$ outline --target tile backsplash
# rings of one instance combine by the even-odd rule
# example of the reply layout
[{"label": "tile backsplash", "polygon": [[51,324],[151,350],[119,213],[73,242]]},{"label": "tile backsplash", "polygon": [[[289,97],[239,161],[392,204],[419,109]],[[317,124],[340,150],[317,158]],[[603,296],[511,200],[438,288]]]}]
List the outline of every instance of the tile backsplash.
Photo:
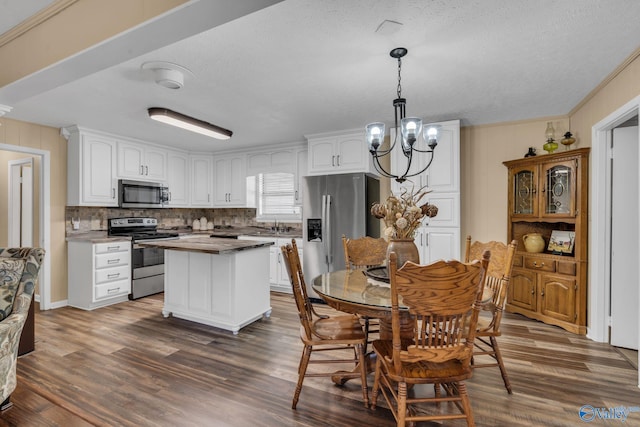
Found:
[{"label": "tile backsplash", "polygon": [[[218,226],[244,227],[251,226],[270,226],[256,221],[256,208],[223,208],[219,209],[207,208],[174,208],[152,209],[127,209],[100,207],[71,207],[67,206],[65,215],[66,233],[68,235],[93,231],[107,231],[107,219],[118,217],[152,217],[158,219],[159,228],[186,228],[191,226],[193,221],[204,216]],[[296,229],[302,228],[299,222],[286,225]],[[75,230],[71,221],[79,221],[79,228]]]}]

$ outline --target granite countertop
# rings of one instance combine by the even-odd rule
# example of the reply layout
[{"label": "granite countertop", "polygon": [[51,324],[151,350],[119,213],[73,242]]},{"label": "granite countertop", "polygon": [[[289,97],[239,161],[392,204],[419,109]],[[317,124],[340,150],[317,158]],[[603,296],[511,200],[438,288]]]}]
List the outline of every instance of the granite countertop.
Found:
[{"label": "granite countertop", "polygon": [[269,242],[209,237],[194,237],[186,239],[180,239],[139,242],[139,246],[152,247],[157,247],[162,249],[184,251],[207,253],[214,254],[228,254],[240,251],[273,245]]},{"label": "granite countertop", "polygon": [[251,236],[272,237],[277,238],[281,237],[286,238],[302,238],[302,230],[294,230],[283,232],[275,232],[265,227],[247,226],[245,227],[216,228],[209,230],[193,230],[190,228],[174,228],[163,230],[164,231],[173,231],[178,232],[181,236],[194,234],[195,235],[203,235],[224,238],[236,238],[241,235],[246,236]]},{"label": "granite countertop", "polygon": [[66,241],[68,242],[72,241],[77,242],[100,243],[105,243],[123,241],[131,242],[131,237],[127,236],[108,236],[106,231],[90,231],[92,232],[87,232],[68,235],[66,237]]}]

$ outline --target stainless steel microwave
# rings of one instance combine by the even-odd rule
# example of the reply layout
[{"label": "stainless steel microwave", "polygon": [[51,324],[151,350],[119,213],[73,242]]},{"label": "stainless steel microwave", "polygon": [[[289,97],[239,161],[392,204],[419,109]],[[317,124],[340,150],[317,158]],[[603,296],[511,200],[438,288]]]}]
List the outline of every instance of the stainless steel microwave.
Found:
[{"label": "stainless steel microwave", "polygon": [[161,183],[129,180],[118,180],[119,207],[124,208],[162,208],[167,206],[168,200],[168,188]]}]

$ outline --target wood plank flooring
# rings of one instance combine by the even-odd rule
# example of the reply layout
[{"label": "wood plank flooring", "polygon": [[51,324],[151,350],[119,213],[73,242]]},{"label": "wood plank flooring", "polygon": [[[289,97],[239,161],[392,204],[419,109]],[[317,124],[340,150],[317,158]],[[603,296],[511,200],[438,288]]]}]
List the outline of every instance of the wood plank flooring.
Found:
[{"label": "wood plank flooring", "polygon": [[[395,422],[387,408],[381,407],[372,412],[361,404],[360,384],[354,380],[339,388],[325,378],[306,378],[297,411],[290,409],[301,348],[298,319],[292,295],[272,293],[273,315],[243,328],[237,336],[218,329],[161,315],[162,294],[87,312],[69,307],[36,313],[36,351],[20,358],[18,364],[18,386],[12,397],[15,406],[0,414],[0,426],[348,426],[394,426]],[[507,395],[497,368],[478,369],[467,383],[477,426],[576,426],[584,424],[577,413],[582,405],[597,407],[639,406],[638,373],[625,358],[612,347],[518,315],[505,314],[500,342],[514,392]],[[640,426],[640,412],[630,413],[625,426]],[[613,421],[594,420],[593,425],[618,425]],[[465,425],[460,422],[448,422],[448,426]],[[320,305],[320,311],[331,312],[330,308]],[[425,423],[420,425],[429,426],[442,424]]]}]

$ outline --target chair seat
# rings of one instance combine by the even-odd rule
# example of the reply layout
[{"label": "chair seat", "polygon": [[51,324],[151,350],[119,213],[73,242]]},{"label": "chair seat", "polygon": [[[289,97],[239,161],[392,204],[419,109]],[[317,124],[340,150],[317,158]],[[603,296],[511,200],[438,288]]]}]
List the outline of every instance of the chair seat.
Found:
[{"label": "chair seat", "polygon": [[[355,343],[364,341],[365,335],[362,326],[358,317],[354,316],[333,316],[331,317],[318,319],[311,324],[313,336],[319,341],[324,340],[331,340],[333,344],[340,342],[347,343],[351,342]],[[301,336],[306,340],[305,328],[301,328]],[[317,341],[313,338],[312,342]]]},{"label": "chair seat", "polygon": [[[389,377],[395,381],[403,381],[414,384],[423,383],[446,383],[465,380],[472,376],[472,370],[469,364],[465,367],[462,362],[458,360],[452,360],[440,363],[421,361],[414,363],[403,362],[400,375],[392,374],[395,370],[393,363],[391,360],[393,352],[392,340],[377,340],[373,342],[374,351],[385,366]],[[404,352],[413,341],[407,340],[403,340],[401,344],[402,349]]]}]

